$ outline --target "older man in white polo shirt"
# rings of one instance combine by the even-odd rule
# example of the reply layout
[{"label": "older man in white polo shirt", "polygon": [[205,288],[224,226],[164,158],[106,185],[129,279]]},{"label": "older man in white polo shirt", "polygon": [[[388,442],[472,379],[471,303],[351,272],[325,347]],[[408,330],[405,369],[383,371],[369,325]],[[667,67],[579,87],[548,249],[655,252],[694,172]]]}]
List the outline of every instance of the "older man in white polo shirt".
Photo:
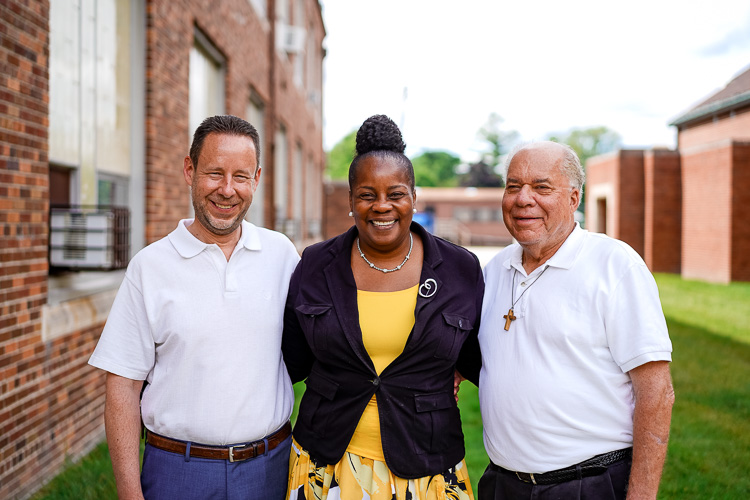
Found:
[{"label": "older man in white polo shirt", "polygon": [[509,156],[506,187],[502,205],[505,224],[518,243],[503,249],[485,268],[486,287],[479,336],[483,359],[479,391],[484,428],[485,446],[491,461],[479,483],[478,494],[480,500],[533,498],[537,499],[578,498],[615,499],[656,498],[666,451],[674,396],[669,371],[672,350],[654,279],[641,258],[626,243],[580,229],[573,217],[579,204],[584,176],[579,160],[571,148],[550,141],[523,146]]},{"label": "older man in white polo shirt", "polygon": [[[108,442],[120,498],[229,499],[281,499],[285,498],[291,437],[289,420],[294,400],[291,384],[280,351],[283,311],[289,280],[299,258],[294,246],[284,235],[257,227],[243,220],[260,180],[258,133],[252,125],[234,116],[217,116],[206,119],[196,130],[189,156],[184,159],[184,176],[190,188],[196,219],[181,220],[173,232],[139,252],[130,264],[100,340],[88,363],[107,371],[105,419]],[[143,469],[139,478],[139,443],[141,412],[147,435]],[[139,398],[144,379],[147,383],[139,408]]]}]

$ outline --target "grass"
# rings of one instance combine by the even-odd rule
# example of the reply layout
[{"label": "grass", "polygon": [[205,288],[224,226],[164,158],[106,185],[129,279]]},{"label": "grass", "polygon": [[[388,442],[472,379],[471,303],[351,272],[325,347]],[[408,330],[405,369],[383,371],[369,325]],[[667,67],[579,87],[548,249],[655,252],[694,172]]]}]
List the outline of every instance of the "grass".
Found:
[{"label": "grass", "polygon": [[[681,279],[675,275],[658,274],[656,277],[674,348],[672,370],[677,400],[674,408],[668,456],[659,494],[659,499],[700,499],[731,500],[750,497],[750,283],[734,283],[730,285],[717,285]],[[45,487],[34,499],[39,500],[75,499],[79,500],[116,498],[107,448],[103,443],[80,462],[72,465]],[[467,448],[466,460],[475,493],[478,482],[488,461],[482,442],[482,427],[476,388],[466,381],[462,386],[459,399]],[[297,384],[295,412],[304,388],[304,384]]]},{"label": "grass", "polygon": [[727,285],[715,284],[694,280],[684,280],[674,274],[656,273],[656,277],[663,309],[667,318],[695,328],[722,336],[726,336],[750,344],[750,282],[738,282]]},{"label": "grass", "polygon": [[50,499],[59,500],[96,500],[117,499],[115,480],[112,471],[107,444],[103,442],[76,464],[68,464],[63,472],[57,476],[32,497],[32,500]]}]

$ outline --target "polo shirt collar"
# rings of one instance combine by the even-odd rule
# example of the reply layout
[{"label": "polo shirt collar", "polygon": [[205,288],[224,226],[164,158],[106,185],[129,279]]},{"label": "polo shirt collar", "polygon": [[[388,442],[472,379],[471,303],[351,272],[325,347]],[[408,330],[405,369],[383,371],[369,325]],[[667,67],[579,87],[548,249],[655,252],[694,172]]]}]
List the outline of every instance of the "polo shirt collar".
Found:
[{"label": "polo shirt collar", "polygon": [[[583,247],[585,232],[580,226],[578,222],[575,222],[575,227],[563,244],[557,251],[541,268],[545,266],[550,266],[565,269],[570,269],[573,265]],[[523,248],[518,244],[510,256],[504,263],[504,268],[509,269],[513,267],[520,270],[523,270],[522,259]]]},{"label": "polo shirt collar", "polygon": [[[210,245],[201,241],[192,234],[187,228],[187,224],[193,223],[194,219],[183,219],[178,224],[177,228],[168,235],[170,241],[180,255],[184,258],[191,258],[196,256]],[[257,227],[247,221],[243,220],[241,224],[241,235],[238,244],[249,250],[253,250],[257,251],[261,250],[261,242],[259,232]]]}]

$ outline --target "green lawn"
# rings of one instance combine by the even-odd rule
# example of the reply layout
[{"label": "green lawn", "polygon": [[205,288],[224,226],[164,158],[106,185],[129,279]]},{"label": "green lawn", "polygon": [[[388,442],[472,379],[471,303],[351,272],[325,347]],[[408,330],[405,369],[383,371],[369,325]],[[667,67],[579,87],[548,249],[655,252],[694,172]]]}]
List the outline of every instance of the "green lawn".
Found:
[{"label": "green lawn", "polygon": [[[677,276],[660,274],[656,276],[674,347],[672,371],[677,398],[674,410],[668,456],[659,499],[733,499],[750,498],[750,283],[716,285],[695,281],[682,280]],[[80,463],[73,465],[49,484],[35,499],[99,499],[116,498],[106,446],[102,445]],[[461,409],[467,448],[466,460],[474,489],[488,461],[482,445],[482,429],[476,388],[466,381],[461,387],[459,405]],[[297,403],[305,384],[296,384]]]}]

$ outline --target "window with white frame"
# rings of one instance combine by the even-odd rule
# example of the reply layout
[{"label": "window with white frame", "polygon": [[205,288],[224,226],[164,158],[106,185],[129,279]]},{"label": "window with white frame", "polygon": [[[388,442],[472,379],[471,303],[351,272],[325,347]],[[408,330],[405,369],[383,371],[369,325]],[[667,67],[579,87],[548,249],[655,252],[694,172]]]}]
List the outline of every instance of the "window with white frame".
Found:
[{"label": "window with white frame", "polygon": [[295,231],[295,238],[301,237],[298,231],[302,224],[303,213],[305,197],[304,182],[305,179],[303,161],[303,151],[301,143],[297,143],[295,149],[293,159],[292,191],[293,211],[293,215]]},{"label": "window with white frame", "polygon": [[274,193],[275,229],[284,232],[288,217],[287,207],[288,201],[288,159],[287,134],[285,126],[280,124],[275,135],[274,174],[273,178]]},{"label": "window with white frame", "polygon": [[[260,139],[261,151],[260,166],[263,170],[264,160],[266,153],[263,149],[265,142],[265,131],[264,127],[265,119],[265,111],[263,102],[259,96],[253,90],[246,111],[247,120],[257,129]],[[265,188],[266,180],[265,176],[269,173],[262,170],[259,184],[254,194],[251,207],[245,219],[260,227],[265,227],[265,211],[264,207],[265,197]]]},{"label": "window with white frame", "polygon": [[294,53],[293,70],[293,81],[298,88],[302,88],[304,82],[305,60],[305,55],[307,43],[307,35],[305,29],[305,7],[304,0],[295,0],[294,23],[296,29],[295,36],[301,37],[295,49],[299,49]]},{"label": "window with white frame", "polygon": [[189,70],[189,105],[190,143],[192,139],[192,135],[195,130],[205,118],[216,115],[225,114],[225,61],[220,52],[202,32],[196,29],[195,33],[194,44],[190,51]]},{"label": "window with white frame", "polygon": [[63,177],[56,176],[51,178],[54,182],[68,178],[71,204],[95,205],[98,200],[98,179],[106,173],[126,181],[131,174],[133,143],[131,136],[132,120],[132,88],[130,2],[126,0],[101,0],[94,4],[70,0],[60,0],[50,3],[50,65],[49,156],[51,165],[69,169],[70,175]]},{"label": "window with white frame", "polygon": [[249,2],[256,11],[259,17],[264,20],[267,19],[267,0],[249,0]]},{"label": "window with white frame", "polygon": [[320,238],[321,226],[322,196],[322,183],[320,177],[320,173],[315,164],[311,154],[307,161],[305,180],[305,203],[306,207],[305,211],[306,219],[307,233],[306,234],[307,238],[316,239]]}]

